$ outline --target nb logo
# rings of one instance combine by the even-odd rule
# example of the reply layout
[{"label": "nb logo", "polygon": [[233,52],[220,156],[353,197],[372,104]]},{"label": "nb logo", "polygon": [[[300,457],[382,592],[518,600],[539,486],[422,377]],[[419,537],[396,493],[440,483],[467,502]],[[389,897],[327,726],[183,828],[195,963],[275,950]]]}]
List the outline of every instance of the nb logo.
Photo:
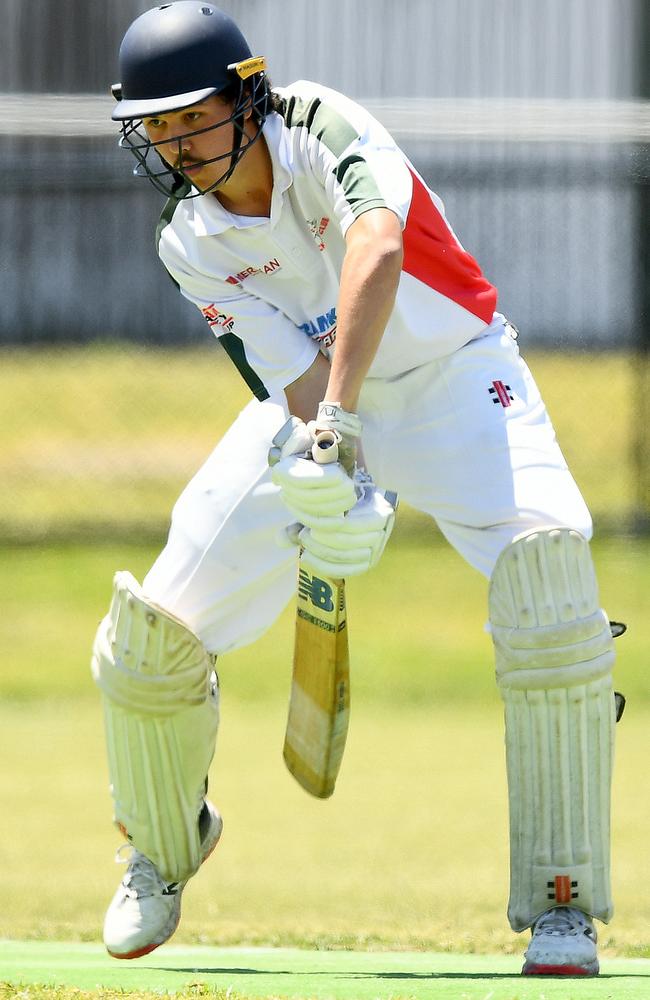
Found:
[{"label": "nb logo", "polygon": [[330,612],[334,610],[333,594],[331,586],[323,580],[315,576],[311,578],[305,570],[301,568],[299,572],[299,596],[309,600],[313,606],[323,611]]}]

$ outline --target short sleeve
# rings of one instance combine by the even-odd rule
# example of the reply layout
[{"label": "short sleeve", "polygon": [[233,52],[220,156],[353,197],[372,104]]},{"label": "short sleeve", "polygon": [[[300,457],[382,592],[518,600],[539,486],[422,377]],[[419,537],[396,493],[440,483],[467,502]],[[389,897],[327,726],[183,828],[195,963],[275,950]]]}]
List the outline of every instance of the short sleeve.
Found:
[{"label": "short sleeve", "polygon": [[[327,88],[320,88],[317,93],[302,95],[287,93],[284,117],[304,158],[308,160],[310,169],[325,189],[327,197],[344,234],[355,219],[365,212],[378,207],[391,209],[397,216],[403,229],[406,224],[412,193],[412,177],[403,154],[385,128],[366,110],[351,100]],[[294,85],[297,91],[302,86]]]}]

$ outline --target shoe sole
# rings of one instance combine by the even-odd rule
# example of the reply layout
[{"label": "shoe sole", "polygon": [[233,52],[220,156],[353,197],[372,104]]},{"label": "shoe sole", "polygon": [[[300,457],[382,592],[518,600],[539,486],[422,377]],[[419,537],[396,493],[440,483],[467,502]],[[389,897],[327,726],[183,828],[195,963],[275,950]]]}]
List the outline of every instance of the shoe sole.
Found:
[{"label": "shoe sole", "polygon": [[544,976],[567,977],[596,977],[599,973],[599,967],[597,962],[594,966],[564,965],[553,965],[534,963],[526,963],[523,968],[521,974],[524,976]]},{"label": "shoe sole", "polygon": [[[129,960],[142,957],[152,952],[166,942],[174,933],[179,925],[181,914],[181,897],[187,881],[177,890],[178,896],[178,910],[174,924],[160,941],[146,945],[142,948],[126,953],[116,953],[107,948],[108,954],[112,957],[119,960]],[[223,822],[219,815],[220,823],[219,828],[216,838],[201,860],[201,866],[205,863],[217,846],[220,840],[223,828]]]}]

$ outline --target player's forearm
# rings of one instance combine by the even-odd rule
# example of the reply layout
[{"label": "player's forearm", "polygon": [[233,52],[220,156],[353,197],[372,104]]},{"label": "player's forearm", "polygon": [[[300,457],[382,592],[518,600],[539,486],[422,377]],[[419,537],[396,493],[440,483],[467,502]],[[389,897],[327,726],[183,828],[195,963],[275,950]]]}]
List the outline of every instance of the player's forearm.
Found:
[{"label": "player's forearm", "polygon": [[337,311],[337,338],[325,398],[339,403],[346,410],[355,412],[361,387],[377,351],[394,305],[403,259],[401,233],[396,215],[385,209],[379,209],[362,216],[350,228],[342,270]]},{"label": "player's forearm", "polygon": [[285,392],[289,413],[307,422],[315,417],[319,402],[324,399],[330,371],[329,361],[319,352],[309,369],[294,382],[285,388]]}]

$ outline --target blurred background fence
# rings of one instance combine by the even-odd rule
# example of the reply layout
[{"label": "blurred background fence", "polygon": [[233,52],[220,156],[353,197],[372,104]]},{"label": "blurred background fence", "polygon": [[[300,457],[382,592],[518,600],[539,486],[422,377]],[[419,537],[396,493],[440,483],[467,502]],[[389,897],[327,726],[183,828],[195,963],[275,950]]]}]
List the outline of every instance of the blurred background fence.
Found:
[{"label": "blurred background fence", "polygon": [[[564,450],[602,531],[646,530],[650,519],[650,335],[648,279],[650,144],[650,8],[645,0],[287,0],[222,0],[222,6],[238,20],[256,52],[266,53],[275,84],[302,78],[318,79],[364,102],[389,128],[444,202],[453,227],[500,291],[500,307],[521,330],[521,341],[549,405]],[[118,151],[107,89],[117,77],[117,47],[130,21],[152,4],[136,0],[91,4],[83,0],[3,0],[4,29],[0,43],[0,224],[3,234],[0,249],[0,538],[19,540],[124,533],[163,535],[173,499],[248,397],[197,312],[176,293],[156,259],[152,235],[162,200],[147,183],[132,179],[129,155]]]}]

